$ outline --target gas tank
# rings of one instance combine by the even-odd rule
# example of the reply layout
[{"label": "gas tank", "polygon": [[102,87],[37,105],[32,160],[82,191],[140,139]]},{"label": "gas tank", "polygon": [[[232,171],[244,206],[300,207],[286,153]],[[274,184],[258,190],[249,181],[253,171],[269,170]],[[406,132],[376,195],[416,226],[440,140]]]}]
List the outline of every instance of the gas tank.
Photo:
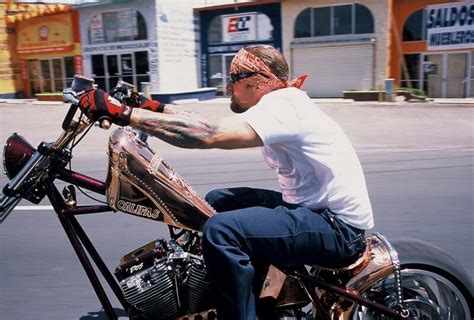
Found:
[{"label": "gas tank", "polygon": [[119,128],[112,133],[109,139],[109,164],[106,184],[107,188],[106,195],[109,206],[118,211],[165,223],[175,227],[199,231],[208,218],[217,212],[190,186],[182,178],[160,155],[152,150],[148,145],[137,138],[134,131],[129,128]]}]

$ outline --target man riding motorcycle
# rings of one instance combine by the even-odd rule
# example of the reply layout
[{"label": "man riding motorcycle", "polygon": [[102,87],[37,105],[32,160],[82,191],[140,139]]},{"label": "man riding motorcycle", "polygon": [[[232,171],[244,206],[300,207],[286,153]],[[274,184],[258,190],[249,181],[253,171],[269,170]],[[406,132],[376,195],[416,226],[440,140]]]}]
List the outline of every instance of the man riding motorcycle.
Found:
[{"label": "man riding motorcycle", "polygon": [[[261,147],[264,160],[276,173],[282,192],[243,187],[213,190],[205,198],[220,213],[208,219],[203,230],[203,253],[215,298],[218,315],[221,319],[256,319],[255,295],[252,288],[256,270],[272,264],[279,266],[336,263],[346,261],[358,253],[363,246],[363,233],[374,225],[371,205],[361,165],[351,144],[339,126],[313,103],[306,93],[299,89],[304,81],[304,76],[288,82],[288,66],[284,56],[273,47],[260,45],[242,48],[231,62],[228,89],[232,95],[230,108],[236,115],[216,119],[208,119],[195,113],[179,111],[175,107],[142,98],[124,105],[99,89],[87,92],[80,99],[81,109],[93,120],[107,119],[121,126],[129,125],[178,147],[206,149],[210,148],[231,149]],[[132,109],[128,107],[140,106],[151,110]]]}]

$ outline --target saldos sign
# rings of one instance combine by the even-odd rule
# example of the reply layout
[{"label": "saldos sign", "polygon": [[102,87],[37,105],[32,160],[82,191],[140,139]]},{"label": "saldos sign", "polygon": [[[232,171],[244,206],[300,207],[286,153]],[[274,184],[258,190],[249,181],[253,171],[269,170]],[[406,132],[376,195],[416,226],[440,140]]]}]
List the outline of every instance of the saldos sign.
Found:
[{"label": "saldos sign", "polygon": [[426,12],[427,42],[428,50],[453,49],[459,49],[474,48],[474,2],[454,2],[447,4],[428,6]]}]

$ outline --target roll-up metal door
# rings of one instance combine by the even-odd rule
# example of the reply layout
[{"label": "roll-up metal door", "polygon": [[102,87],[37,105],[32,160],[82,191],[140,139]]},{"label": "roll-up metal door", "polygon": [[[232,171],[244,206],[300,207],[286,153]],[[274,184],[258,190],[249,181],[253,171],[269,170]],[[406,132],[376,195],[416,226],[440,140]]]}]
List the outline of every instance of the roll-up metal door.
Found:
[{"label": "roll-up metal door", "polygon": [[342,97],[342,91],[347,90],[356,89],[365,90],[373,88],[373,60],[374,48],[372,44],[362,45],[347,45],[324,47],[301,47],[293,49],[293,74],[296,76],[307,73],[309,76],[302,88],[306,92],[312,97]]}]

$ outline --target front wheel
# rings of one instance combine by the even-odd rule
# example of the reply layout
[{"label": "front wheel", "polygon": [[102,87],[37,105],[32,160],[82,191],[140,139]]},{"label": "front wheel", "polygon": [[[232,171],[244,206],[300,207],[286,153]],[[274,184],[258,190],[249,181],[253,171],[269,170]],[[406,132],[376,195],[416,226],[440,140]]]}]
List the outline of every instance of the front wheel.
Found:
[{"label": "front wheel", "polygon": [[[432,245],[416,240],[404,240],[391,242],[399,254],[401,281],[401,290],[403,298],[403,306],[411,318],[426,320],[473,320],[472,302],[473,300],[471,279],[461,266],[445,253]],[[397,306],[395,279],[391,276],[380,280],[366,291],[365,297],[393,308]],[[353,314],[352,319],[372,320],[370,319],[384,320],[389,318],[367,308],[358,306]]]}]

